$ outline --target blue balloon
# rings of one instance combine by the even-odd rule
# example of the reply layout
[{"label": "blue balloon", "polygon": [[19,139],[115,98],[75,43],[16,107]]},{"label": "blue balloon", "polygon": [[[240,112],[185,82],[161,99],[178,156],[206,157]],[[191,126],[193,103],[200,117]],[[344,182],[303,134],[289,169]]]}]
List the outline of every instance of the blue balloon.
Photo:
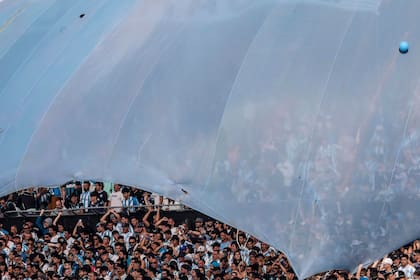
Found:
[{"label": "blue balloon", "polygon": [[408,42],[404,41],[400,43],[399,51],[404,54],[408,52],[409,48],[409,46]]}]

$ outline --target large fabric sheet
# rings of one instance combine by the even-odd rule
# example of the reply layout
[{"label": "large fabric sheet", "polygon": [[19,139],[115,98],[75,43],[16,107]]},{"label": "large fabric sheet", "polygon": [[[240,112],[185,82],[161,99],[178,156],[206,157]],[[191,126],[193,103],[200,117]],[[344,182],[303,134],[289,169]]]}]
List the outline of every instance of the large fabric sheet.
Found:
[{"label": "large fabric sheet", "polygon": [[[216,0],[122,0],[2,0],[0,6],[0,196],[30,186],[59,184],[71,180],[93,179],[118,182],[157,192],[181,201],[196,209],[246,231],[284,251],[301,278],[333,268],[354,269],[358,264],[371,261],[417,237],[419,233],[420,163],[419,130],[420,113],[419,77],[420,1],[333,0]],[[404,55],[398,52],[399,43],[404,40],[410,43],[411,49]]]}]

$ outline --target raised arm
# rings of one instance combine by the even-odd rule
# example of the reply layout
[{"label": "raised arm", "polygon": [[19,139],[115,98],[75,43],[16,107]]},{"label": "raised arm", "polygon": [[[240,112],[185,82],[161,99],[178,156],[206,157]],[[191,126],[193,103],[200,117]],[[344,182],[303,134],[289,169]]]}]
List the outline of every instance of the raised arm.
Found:
[{"label": "raised arm", "polygon": [[45,211],[43,208],[40,212],[40,213],[35,222],[36,226],[42,231],[44,228],[42,223],[43,221],[43,216]]},{"label": "raised arm", "polygon": [[236,241],[238,245],[238,248],[240,246],[239,243],[239,229],[236,229]]},{"label": "raised arm", "polygon": [[117,219],[120,220],[121,218],[120,214],[113,209],[110,209],[112,214],[114,214]]},{"label": "raised arm", "polygon": [[167,217],[163,217],[155,223],[155,225],[156,227],[162,223],[162,222],[167,221],[168,221],[168,218]]},{"label": "raised arm", "polygon": [[360,263],[357,269],[356,276],[354,276],[358,279],[360,279],[361,271],[363,267],[362,263],[361,265]]},{"label": "raised arm", "polygon": [[108,216],[111,214],[111,209],[107,209],[109,210],[100,218],[100,223],[106,223],[107,221]]},{"label": "raised arm", "polygon": [[73,230],[72,234],[75,238],[78,234],[77,233],[79,226],[82,227],[83,227],[83,224],[81,218],[76,224]]},{"label": "raised arm", "polygon": [[153,210],[151,209],[153,208],[148,208],[148,209],[147,213],[143,216],[142,220],[144,225],[145,225],[146,228],[150,227],[150,223],[149,223],[148,219]]},{"label": "raised arm", "polygon": [[146,206],[150,206],[151,208],[151,205],[149,199],[149,193],[145,192],[143,194],[143,200]]},{"label": "raised arm", "polygon": [[158,206],[157,208],[157,212],[153,220],[155,227],[156,227],[163,221],[160,221],[160,208],[162,207]]},{"label": "raised arm", "polygon": [[57,223],[61,217],[62,216],[62,212],[59,212],[56,218],[54,219],[53,224],[55,227],[57,224]]}]

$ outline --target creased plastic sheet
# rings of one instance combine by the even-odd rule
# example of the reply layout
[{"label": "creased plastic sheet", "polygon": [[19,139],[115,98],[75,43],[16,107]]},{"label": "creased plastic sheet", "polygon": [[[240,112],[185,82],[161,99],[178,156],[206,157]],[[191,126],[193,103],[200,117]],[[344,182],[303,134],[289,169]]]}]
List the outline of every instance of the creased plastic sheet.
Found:
[{"label": "creased plastic sheet", "polygon": [[[108,180],[141,187],[182,201],[194,208],[248,232],[284,251],[301,278],[333,268],[353,270],[359,263],[369,262],[419,236],[419,185],[419,75],[418,46],[420,35],[418,24],[419,1],[342,0],[280,1],[199,1],[195,0],[113,1],[0,0],[0,182],[2,195],[32,185],[52,185],[75,179]],[[398,53],[398,44],[406,39],[412,47],[407,55]]]}]

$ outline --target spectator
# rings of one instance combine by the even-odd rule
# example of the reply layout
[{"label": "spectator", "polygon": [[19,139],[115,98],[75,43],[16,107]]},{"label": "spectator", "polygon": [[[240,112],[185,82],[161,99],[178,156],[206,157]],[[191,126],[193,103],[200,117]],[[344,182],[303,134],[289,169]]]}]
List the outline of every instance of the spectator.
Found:
[{"label": "spectator", "polygon": [[[127,187],[120,191],[119,185],[115,185],[113,194],[120,192],[122,197],[118,206],[125,210],[120,212],[109,208],[96,225],[83,218],[75,225],[72,233],[67,230],[67,220],[61,220],[70,213],[62,212],[63,206],[61,200],[57,200],[56,211],[51,211],[51,217],[44,214],[49,211],[42,210],[36,220],[37,232],[31,222],[25,221],[20,230],[16,225],[5,230],[0,224],[0,276],[15,279],[22,276],[27,278],[62,279],[198,279],[256,279],[271,279],[294,280],[296,276],[284,255],[257,239],[217,221],[197,217],[191,225],[187,222],[177,223],[172,218],[161,216],[162,196],[156,199],[157,205],[151,204],[149,192],[141,193],[148,211],[142,215],[134,208],[140,203]],[[418,280],[419,273],[415,270],[420,262],[420,244],[417,240],[411,245],[391,253],[389,258],[380,259],[367,269],[360,268],[355,275],[339,272],[331,274],[336,280],[356,279],[371,280]],[[100,206],[102,202],[99,192],[103,189],[95,183],[95,191],[89,192],[90,184],[85,182],[81,196],[72,191],[64,203],[68,208],[83,207],[78,198],[84,195],[89,198],[89,206]],[[3,197],[0,203],[5,209],[6,201]],[[89,213],[85,213],[89,217],[93,217]],[[118,200],[118,194],[114,197]],[[93,214],[99,213],[95,210]]]},{"label": "spectator", "polygon": [[48,233],[48,229],[52,224],[52,220],[51,218],[47,218],[43,216],[44,214],[44,210],[45,209],[41,210],[40,214],[37,218],[36,220],[36,224],[39,230],[40,235],[43,236]]},{"label": "spectator", "polygon": [[64,202],[65,201],[70,197],[70,190],[68,189],[66,184],[60,186],[59,191],[60,195],[57,197]]},{"label": "spectator", "polygon": [[95,191],[94,191],[90,193],[90,206],[88,206],[92,208],[99,207],[103,207],[104,205],[103,206],[103,201],[99,200],[98,197],[98,193]]},{"label": "spectator", "polygon": [[51,196],[52,196],[50,192],[47,188],[42,187],[38,189],[36,194],[37,202],[38,209],[48,209],[48,207],[51,201]]},{"label": "spectator", "polygon": [[403,255],[401,258],[401,264],[398,269],[400,271],[404,272],[405,277],[410,280],[412,280],[414,277],[415,267],[410,264],[409,263],[409,258],[407,255]]},{"label": "spectator", "polygon": [[67,189],[68,193],[67,197],[69,197],[73,194],[77,195],[77,197],[80,197],[80,195],[82,192],[82,185],[80,181],[77,181],[73,183],[75,184],[71,184],[67,186]]},{"label": "spectator", "polygon": [[97,194],[98,198],[99,205],[104,206],[108,206],[108,195],[104,190],[104,186],[102,182],[95,182],[94,187],[95,185],[95,190]]},{"label": "spectator", "polygon": [[112,231],[109,230],[105,228],[106,223],[101,222],[97,224],[97,233],[102,240],[106,237],[110,238],[111,240],[112,236]]},{"label": "spectator", "polygon": [[[59,237],[60,237],[57,233],[57,227],[56,225],[52,225],[48,227],[48,233],[50,237],[50,243],[54,243],[52,244],[55,245],[57,245]],[[57,246],[53,246],[55,247]]]},{"label": "spectator", "polygon": [[18,196],[17,201],[17,207],[18,207],[22,210],[36,210],[37,203],[36,200],[36,195],[33,189],[33,188],[23,190]]},{"label": "spectator", "polygon": [[0,211],[3,215],[6,212],[11,211],[15,211],[16,209],[16,207],[14,203],[7,198],[5,197],[1,197],[0,200]]},{"label": "spectator", "polygon": [[9,233],[5,228],[4,230],[3,225],[0,221],[0,238],[1,236],[5,236],[9,235]]},{"label": "spectator", "polygon": [[125,280],[127,277],[125,270],[125,268],[124,264],[120,263],[117,263],[116,268],[116,274],[117,278],[115,279],[121,280]]},{"label": "spectator", "polygon": [[222,231],[220,234],[221,239],[221,243],[220,246],[221,250],[222,250],[229,247],[231,243],[231,238],[227,231]]},{"label": "spectator", "polygon": [[121,212],[122,208],[119,207],[122,207],[122,202],[124,199],[123,195],[121,191],[121,186],[118,184],[114,184],[114,189],[110,196],[110,206],[117,212]]},{"label": "spectator", "polygon": [[66,209],[63,204],[63,202],[61,198],[59,198],[55,200],[55,207],[51,213],[52,215],[56,216],[64,210]]},{"label": "spectator", "polygon": [[76,192],[73,192],[70,196],[65,202],[64,204],[65,208],[70,209],[79,209],[80,207],[79,197],[78,196]]},{"label": "spectator", "polygon": [[84,280],[89,280],[89,276],[88,275],[91,270],[89,265],[85,265],[81,267],[78,274],[79,278],[79,279]]},{"label": "spectator", "polygon": [[84,181],[83,184],[83,189],[81,194],[80,195],[80,206],[84,208],[87,208],[91,206],[90,188],[90,184],[88,181]]},{"label": "spectator", "polygon": [[123,210],[128,213],[133,213],[137,211],[137,208],[135,207],[139,206],[139,203],[136,197],[131,196],[130,191],[127,187],[122,190],[123,198],[122,202]]},{"label": "spectator", "polygon": [[418,249],[414,251],[414,261],[413,266],[414,266],[416,270],[420,270],[420,250]]}]

